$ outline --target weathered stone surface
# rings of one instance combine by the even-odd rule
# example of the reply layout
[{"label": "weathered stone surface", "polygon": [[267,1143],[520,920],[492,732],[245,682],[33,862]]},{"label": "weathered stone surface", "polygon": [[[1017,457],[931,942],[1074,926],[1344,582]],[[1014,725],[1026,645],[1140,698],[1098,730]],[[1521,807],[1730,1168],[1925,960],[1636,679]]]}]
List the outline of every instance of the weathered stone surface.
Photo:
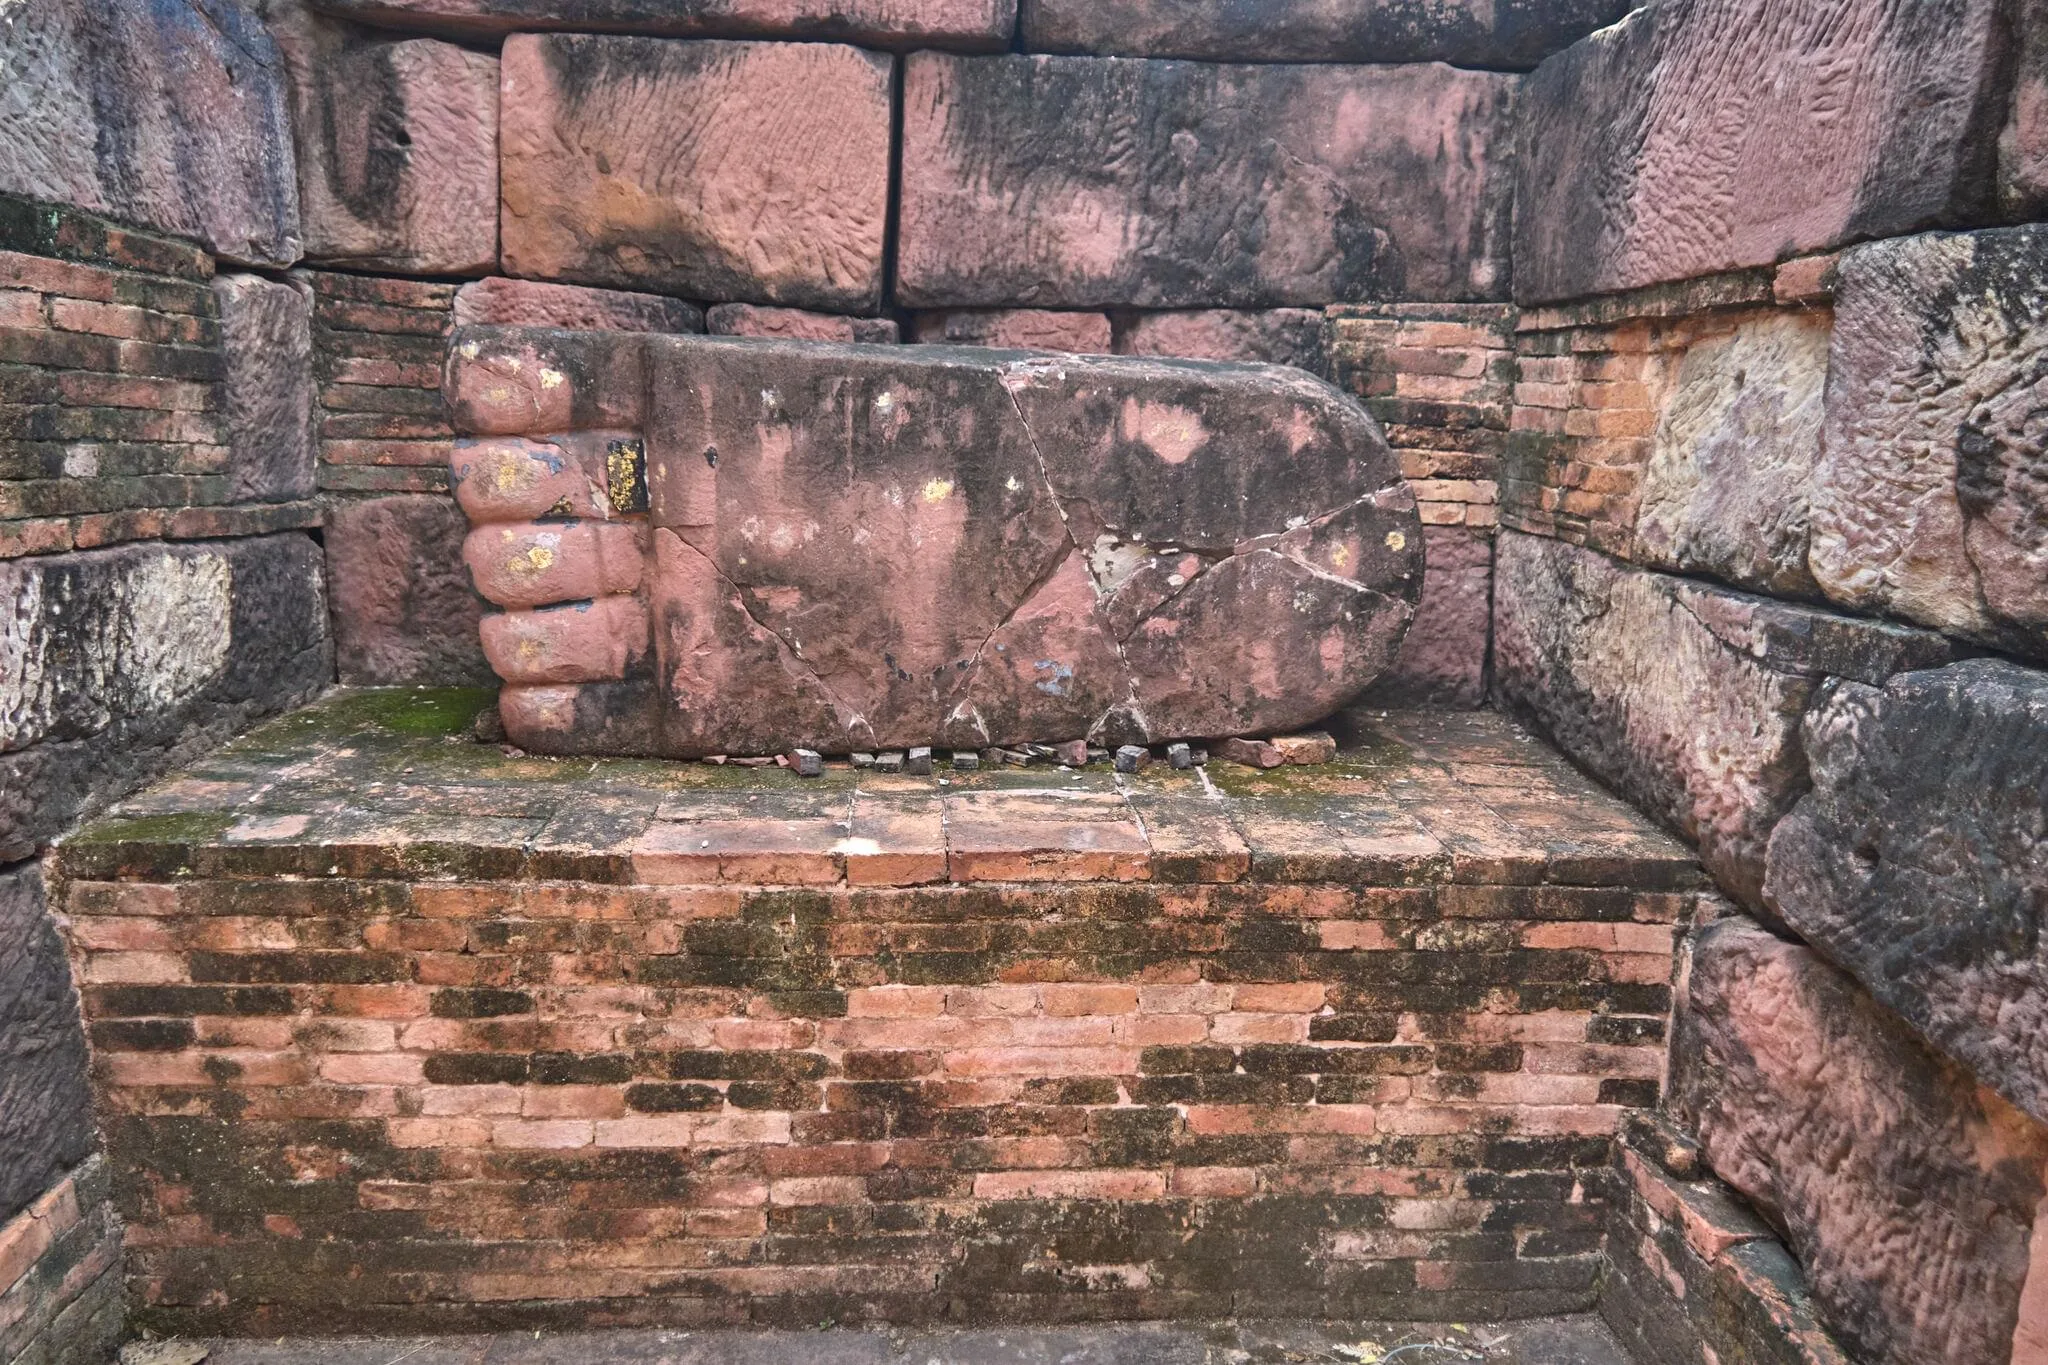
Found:
[{"label": "weathered stone surface", "polygon": [[173,545],[156,542],[0,563],[0,810],[0,862],[24,857],[70,824],[85,809],[131,789],[192,748],[215,743],[250,720],[324,686],[332,676],[318,549],[306,534],[288,533],[230,541]]},{"label": "weathered stone surface", "polygon": [[506,273],[602,285],[641,286],[697,297],[863,312],[880,306],[883,241],[889,181],[891,59],[843,45],[672,41],[632,37],[515,35],[503,49],[503,259]]},{"label": "weathered stone surface", "polygon": [[1002,310],[959,310],[919,314],[912,323],[913,340],[919,343],[964,345],[1041,350],[1083,354],[1109,354],[1112,348],[1112,330],[1108,315],[1100,313],[1021,309]]},{"label": "weathered stone surface", "polygon": [[1527,83],[1522,106],[1514,257],[1516,298],[1526,303],[1561,300],[1756,266],[1862,239],[1983,220],[2004,104],[2000,80],[2002,39],[1998,0],[1920,0],[1884,5],[1845,0],[1789,8],[1762,0],[1657,0],[1547,62]]},{"label": "weathered stone surface", "polygon": [[2048,655],[2048,224],[1977,233],[1933,234],[1853,248],[1840,262],[1822,459],[1815,480],[1811,564],[1828,597],[1860,609],[1883,611],[2022,652]]},{"label": "weathered stone surface", "polygon": [[1746,320],[1730,335],[1713,337],[1687,349],[1666,395],[1639,491],[1635,549],[1640,562],[1681,572],[1703,574],[1768,593],[1813,596],[1818,592],[1807,566],[1812,473],[1820,452],[1824,384],[1828,374],[1829,318],[1825,312],[1774,310]]},{"label": "weathered stone surface", "polygon": [[91,1152],[93,1141],[91,1105],[86,1082],[86,1048],[65,950],[45,907],[41,866],[32,862],[0,873],[0,1225],[10,1218]]},{"label": "weathered stone surface", "polygon": [[455,294],[453,317],[457,326],[481,325],[701,334],[705,329],[705,311],[692,303],[664,296],[492,276],[463,285]]},{"label": "weathered stone surface", "polygon": [[315,489],[316,447],[312,358],[312,306],[310,288],[296,281],[279,282],[248,274],[217,275],[212,287],[219,309],[225,377],[224,390],[231,498],[237,501],[282,501],[310,497]]},{"label": "weathered stone surface", "polygon": [[311,262],[404,273],[469,274],[491,270],[497,259],[499,63],[492,55],[429,39],[394,41],[311,12],[303,0],[257,0],[284,57],[290,82],[305,256]]},{"label": "weathered stone surface", "polygon": [[2038,1119],[2048,1119],[2048,951],[2039,934],[2048,885],[2048,676],[1999,661],[1979,660],[1893,678],[1882,689],[1845,683],[1806,717],[1803,739],[1814,787],[1779,825],[1772,838],[1765,897],[1781,917],[1888,1006],[2015,1104]]},{"label": "weathered stone surface", "polygon": [[1545,730],[1567,753],[1698,844],[1704,864],[1730,892],[1758,906],[1769,832],[1807,785],[1797,727],[1817,687],[1830,676],[1880,684],[1894,672],[1948,663],[1952,648],[1932,633],[1826,612],[1637,569],[1562,541],[1503,531],[1495,556],[1494,676],[1501,700]]},{"label": "weathered stone surface", "polygon": [[2034,1225],[2043,1202],[2048,1132],[1920,1043],[1907,1028],[1809,949],[1777,938],[1742,918],[1728,918],[1696,934],[1676,1013],[1673,1053],[1673,1110],[1699,1134],[1715,1173],[1768,1212],[1789,1236],[1824,1314],[1856,1359],[1887,1365],[1932,1361],[1995,1365],[2026,1358],[2014,1352]]},{"label": "weathered stone surface", "polygon": [[1483,705],[1486,693],[1486,670],[1491,629],[1493,537],[1458,527],[1424,527],[1426,551],[1422,593],[1412,624],[1393,663],[1365,696],[1370,704],[1395,707],[1422,706],[1473,708]]},{"label": "weathered stone surface", "polygon": [[1999,141],[1999,183],[2001,206],[2007,219],[2039,218],[2048,207],[2048,0],[2016,0],[2017,53],[2013,68],[2013,84],[2006,122]]},{"label": "weathered stone surface", "polygon": [[[1014,353],[485,330],[458,334],[447,388],[458,427],[525,440],[466,443],[454,462],[458,493],[475,523],[466,555],[479,589],[513,611],[486,644],[511,678],[500,705],[514,740],[539,751],[644,750],[675,754],[871,751],[934,742],[953,749],[1090,736],[1113,742],[1289,730],[1327,715],[1386,667],[1419,594],[1422,546],[1412,501],[1371,418],[1325,385],[1289,370],[1178,362],[1033,357]],[[647,523],[631,518],[635,442],[644,439]],[[635,594],[652,628],[629,632],[606,596]],[[590,640],[626,633],[624,653],[593,652]],[[643,363],[645,403],[636,407],[629,374]],[[539,685],[538,673],[582,686]]]},{"label": "weathered stone surface", "polygon": [[1025,56],[962,58],[926,53],[906,58],[899,298],[912,307],[988,306],[1197,308],[1308,305],[1363,298],[1488,299],[1507,289],[1508,174],[1506,160],[1513,77],[1444,67],[1238,66]]},{"label": "weathered stone surface", "polygon": [[892,344],[900,340],[899,324],[893,319],[853,317],[794,309],[741,304],[721,304],[706,310],[707,330],[714,335],[763,337],[790,340]]},{"label": "weathered stone surface", "polygon": [[286,266],[299,256],[299,218],[283,66],[273,40],[238,0],[38,0],[7,8],[0,62],[0,192],[76,206],[202,242],[222,256],[247,265]]},{"label": "weathered stone surface", "polygon": [[1323,312],[1316,309],[1275,309],[1267,310],[1193,310],[1140,314],[1119,330],[1114,348],[1118,354],[1143,355],[1292,365],[1320,375],[1324,369]]},{"label": "weathered stone surface", "polygon": [[324,538],[339,678],[346,684],[476,685],[492,677],[479,645],[478,626],[483,612],[461,561],[462,539],[467,529],[461,512],[446,495],[407,494],[337,502],[329,509]]},{"label": "weathered stone surface", "polygon": [[679,37],[826,39],[888,49],[930,47],[993,52],[1008,46],[1016,21],[1016,0],[312,0],[316,7],[370,24],[468,36],[555,29],[633,32]]},{"label": "weathered stone surface", "polygon": [[1586,34],[1623,16],[1636,0],[1456,0],[1440,5],[1411,0],[1274,0],[1251,4],[1238,0],[1022,0],[1025,48],[1035,51],[1183,58],[1212,61],[1397,63],[1438,61],[1468,67],[1527,69]]}]

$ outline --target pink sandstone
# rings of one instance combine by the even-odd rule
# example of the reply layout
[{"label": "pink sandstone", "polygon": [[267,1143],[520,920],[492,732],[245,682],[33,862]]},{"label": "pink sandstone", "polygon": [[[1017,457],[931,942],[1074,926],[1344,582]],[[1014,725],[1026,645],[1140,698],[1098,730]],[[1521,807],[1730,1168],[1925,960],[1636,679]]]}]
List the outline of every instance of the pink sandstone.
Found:
[{"label": "pink sandstone", "polygon": [[1193,310],[1140,314],[1119,331],[1115,353],[1295,365],[1316,374],[1323,372],[1323,313],[1315,309],[1275,309],[1267,310]]},{"label": "pink sandstone", "polygon": [[392,41],[309,12],[300,0],[266,0],[265,9],[290,77],[301,210],[308,261],[414,274],[471,274],[490,270],[497,260],[499,62],[496,57],[431,39]]},{"label": "pink sandstone", "polygon": [[458,332],[446,386],[456,426],[492,439],[461,442],[454,466],[456,494],[474,523],[465,556],[478,589],[512,618],[486,627],[486,648],[507,683],[500,707],[514,741],[540,752],[835,753],[933,743],[960,749],[1088,736],[1110,743],[1296,729],[1329,713],[1371,681],[1393,654],[1419,591],[1421,541],[1412,499],[1370,417],[1323,383],[1283,371],[1114,359],[974,358],[971,352],[760,341],[473,329]]},{"label": "pink sandstone", "polygon": [[1111,328],[1108,316],[1100,313],[1017,309],[1009,310],[962,310],[919,314],[913,324],[913,341],[924,344],[946,344],[1054,351],[1083,354],[1108,354],[1111,350]]},{"label": "pink sandstone", "polygon": [[865,318],[746,304],[720,304],[707,310],[707,330],[714,335],[767,337],[792,340],[889,344],[900,340],[898,324],[894,319]]},{"label": "pink sandstone", "polygon": [[859,312],[878,308],[889,178],[891,61],[875,53],[828,43],[687,42],[631,37],[520,34],[507,39],[503,52],[502,248],[505,273],[588,284],[648,288],[689,296]]},{"label": "pink sandstone", "polygon": [[2022,1302],[2040,1302],[2031,1251],[2048,1183],[2048,1131],[1927,1048],[1903,1025],[1813,952],[1735,916],[1713,924],[1696,935],[1677,1008],[1672,1060],[1674,1113],[1698,1133],[1713,1171],[1783,1226],[1823,1313],[1855,1358],[1879,1365],[2002,1365],[2027,1359],[2014,1348],[2031,1330],[2020,1318]]},{"label": "pink sandstone", "polygon": [[565,329],[695,333],[704,331],[704,312],[693,304],[664,296],[492,276],[463,285],[454,296],[454,321],[457,326],[478,325],[548,327]]},{"label": "pink sandstone", "polygon": [[550,29],[631,32],[678,37],[831,39],[887,49],[935,46],[961,50],[999,50],[1007,46],[1015,24],[1017,0],[311,0],[317,8],[366,23],[471,37]]},{"label": "pink sandstone", "polygon": [[1977,220],[1980,168],[1995,160],[2004,28],[1999,0],[1961,0],[1943,7],[1831,2],[1788,8],[1768,0],[1702,0],[1647,6],[1568,49],[1532,75],[1524,92],[1514,257],[1516,299],[1525,303],[1557,301],[1777,262],[1858,240]]},{"label": "pink sandstone", "polygon": [[906,58],[898,295],[907,307],[1181,308],[1313,305],[1358,298],[1490,299],[1507,290],[1508,120],[1514,77],[1431,65],[1388,67],[1215,65],[1016,55],[978,59],[918,52]]}]

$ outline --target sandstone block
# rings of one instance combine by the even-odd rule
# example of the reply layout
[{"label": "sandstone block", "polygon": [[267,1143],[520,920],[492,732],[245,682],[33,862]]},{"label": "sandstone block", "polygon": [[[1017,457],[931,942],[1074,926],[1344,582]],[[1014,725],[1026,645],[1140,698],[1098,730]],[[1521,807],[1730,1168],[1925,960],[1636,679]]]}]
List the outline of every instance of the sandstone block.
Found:
[{"label": "sandstone block", "polygon": [[325,533],[327,570],[333,604],[335,650],[340,681],[353,685],[470,685],[489,682],[491,675],[478,641],[482,606],[470,584],[461,558],[466,519],[446,495],[405,494],[336,502],[329,508]]},{"label": "sandstone block", "polygon": [[1399,63],[1443,62],[1459,66],[1526,70],[1586,34],[1623,16],[1629,0],[1462,0],[1427,6],[1384,0],[1282,0],[1252,6],[1228,0],[1023,0],[1023,43],[1031,51],[1184,58],[1211,61]]},{"label": "sandstone block", "polygon": [[252,719],[310,694],[332,678],[318,549],[307,535],[289,533],[187,545],[149,542],[65,555],[28,557],[0,563],[0,614],[13,624],[0,642],[0,861],[18,860],[71,824],[83,810],[132,789],[190,747],[217,743]]},{"label": "sandstone block", "polygon": [[1812,596],[1818,592],[1807,566],[1812,475],[1820,450],[1824,384],[1828,373],[1829,319],[1826,313],[1777,309],[1743,321],[1732,334],[1703,340],[1686,351],[1662,400],[1651,451],[1641,479],[1636,525],[1636,558],[1655,567],[1713,576],[1736,585],[1774,594]]},{"label": "sandstone block", "polygon": [[1999,144],[1999,184],[2001,207],[2008,219],[2039,218],[2048,207],[2048,0],[2019,0],[2015,7],[2017,22],[2017,57],[2006,125],[2001,132]]},{"label": "sandstone block", "polygon": [[1840,263],[1822,457],[1815,478],[1811,562],[1814,574],[1828,597],[1854,607],[1885,612],[2022,652],[2048,656],[2048,448],[2042,414],[2048,410],[2048,224],[1969,234],[1932,234],[1856,247]]},{"label": "sandstone block", "polygon": [[1699,1134],[1715,1174],[1760,1206],[1784,1229],[1821,1309],[1854,1358],[1891,1365],[1937,1360],[1965,1365],[2001,1365],[2027,1358],[2015,1350],[2048,1163],[2048,1132],[1920,1043],[1909,1030],[1810,949],[1776,938],[1749,921],[1730,917],[1697,933],[1676,1014],[1672,1064],[1674,1112]]},{"label": "sandstone block", "polygon": [[40,0],[9,8],[0,62],[0,192],[76,206],[201,242],[234,263],[283,267],[300,255],[299,204],[290,152],[291,133],[283,63],[271,36],[239,0]]},{"label": "sandstone block", "polygon": [[707,330],[714,335],[766,337],[793,340],[890,344],[900,340],[898,325],[894,319],[864,318],[744,304],[720,304],[707,310]]},{"label": "sandstone block", "polygon": [[705,329],[705,312],[696,305],[666,296],[497,277],[465,283],[455,294],[453,316],[456,326],[486,325],[639,332],[702,333]]},{"label": "sandstone block", "polygon": [[1000,310],[958,310],[917,315],[912,326],[914,342],[1053,351],[1083,354],[1109,354],[1112,348],[1112,328],[1107,314],[1023,309]]},{"label": "sandstone block", "polygon": [[1374,705],[1393,707],[1422,706],[1468,709],[1484,705],[1492,609],[1493,543],[1490,535],[1454,527],[1425,527],[1426,550],[1422,592],[1414,620],[1389,670],[1368,690],[1365,700]]},{"label": "sandstone block", "polygon": [[499,62],[496,57],[432,39],[390,40],[313,13],[302,0],[260,0],[290,76],[305,256],[311,262],[415,274],[471,274],[491,270],[497,259]]},{"label": "sandstone block", "polygon": [[[1088,737],[1119,743],[1295,728],[1326,715],[1368,683],[1393,654],[1419,591],[1421,539],[1412,500],[1369,416],[1319,381],[1272,368],[739,340],[607,336],[483,329],[459,333],[449,382],[457,424],[497,438],[463,443],[454,468],[458,497],[476,520],[467,558],[479,590],[517,617],[486,643],[499,661],[525,650],[500,706],[514,741],[542,752],[637,750],[675,755],[873,752],[930,743],[957,750]],[[515,373],[559,377],[545,407],[467,398],[501,383]],[[585,640],[605,622],[628,642],[617,652],[539,642],[551,631]],[[561,673],[572,655],[587,661],[573,683],[523,682],[535,672]],[[626,374],[641,366],[646,401],[632,414]]]},{"label": "sandstone block", "polygon": [[861,312],[880,304],[883,237],[889,188],[891,59],[835,43],[684,42],[614,36],[515,35],[503,51],[503,260],[507,274],[625,287],[641,286],[690,296]]},{"label": "sandstone block", "polygon": [[479,36],[552,29],[632,32],[677,37],[826,39],[888,49],[934,47],[990,52],[1007,48],[1016,22],[1016,0],[311,0],[318,9],[385,27],[416,29],[459,36]]},{"label": "sandstone block", "polygon": [[2004,102],[2000,81],[2003,35],[1997,0],[1920,0],[1898,5],[1847,3],[1785,9],[1766,0],[1658,0],[1564,51],[1529,78],[1522,105],[1515,254],[1515,297],[1525,303],[1568,299],[1755,266],[1868,238],[1978,220]]},{"label": "sandstone block", "polygon": [[46,910],[40,865],[28,864],[0,873],[0,1227],[91,1152],[94,1140],[90,1097],[86,1082],[87,1053],[69,967],[62,942]]},{"label": "sandstone block", "polygon": [[1759,906],[1766,842],[1774,825],[1806,787],[1798,724],[1821,683],[1834,676],[1878,685],[1895,672],[1949,662],[1950,644],[1930,632],[1845,616],[1637,569],[1564,542],[1503,531],[1495,555],[1494,671],[1500,699],[1548,733],[1571,756],[1697,844],[1707,867],[1730,893]]},{"label": "sandstone block", "polygon": [[211,285],[219,307],[231,500],[240,501],[283,501],[311,497],[315,487],[314,379],[312,369],[312,306],[310,290],[298,281],[281,283],[250,274],[222,274]]},{"label": "sandstone block", "polygon": [[1153,308],[1262,307],[1367,298],[1483,299],[1501,297],[1507,286],[1507,125],[1514,77],[1445,67],[1233,66],[1037,56],[965,58],[922,52],[906,59],[898,296],[912,307]]},{"label": "sandstone block", "polygon": [[1324,373],[1323,312],[1315,309],[1272,309],[1268,310],[1193,310],[1140,314],[1120,330],[1114,349],[1120,354],[1285,364],[1320,374]]},{"label": "sandstone block", "polygon": [[1974,660],[1936,670],[1901,674],[1880,688],[1844,683],[1806,717],[1803,736],[1814,787],[1780,823],[1771,840],[1765,897],[1781,917],[1886,1005],[2016,1105],[2038,1119],[2048,1119],[2048,954],[2037,933],[2039,908],[2048,892],[2048,831],[2043,828],[2043,774],[2048,772],[2048,676],[2000,661]]}]

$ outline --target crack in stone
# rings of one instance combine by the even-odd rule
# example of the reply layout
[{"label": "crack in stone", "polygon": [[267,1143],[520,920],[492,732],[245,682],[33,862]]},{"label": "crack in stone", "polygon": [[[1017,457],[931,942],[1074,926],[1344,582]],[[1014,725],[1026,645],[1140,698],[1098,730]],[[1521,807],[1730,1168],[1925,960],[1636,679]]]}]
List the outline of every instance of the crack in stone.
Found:
[{"label": "crack in stone", "polygon": [[661,527],[705,564],[725,586],[745,617],[766,635],[780,643],[828,699],[838,715],[849,740],[855,739],[856,728],[866,731],[869,742],[873,742],[873,725],[859,709],[849,705],[823,677],[811,662],[803,657],[797,645],[755,614],[748,603],[743,589],[723,571],[711,557],[668,528]]},{"label": "crack in stone", "polygon": [[[1049,467],[1018,401],[1013,375],[1023,366],[1007,365],[999,373],[999,378],[1033,455],[1048,495],[1060,520],[1072,554],[1086,554],[1075,538],[1067,509],[1051,479]],[[1125,704],[1142,720],[1142,701],[1136,672],[1130,664],[1123,639],[1113,630],[1105,629],[1104,633],[1115,650],[1123,672],[1127,696]],[[1116,707],[1112,706],[1090,726],[1090,735],[1101,732]],[[1097,618],[1099,622],[1101,594],[1096,589]]]}]

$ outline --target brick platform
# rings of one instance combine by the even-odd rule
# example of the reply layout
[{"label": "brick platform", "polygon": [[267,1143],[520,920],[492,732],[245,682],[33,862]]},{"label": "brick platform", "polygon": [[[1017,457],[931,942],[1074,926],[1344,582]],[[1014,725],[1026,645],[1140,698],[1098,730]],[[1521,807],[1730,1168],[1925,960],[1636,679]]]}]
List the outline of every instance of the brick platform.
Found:
[{"label": "brick platform", "polygon": [[267,726],[127,804],[62,847],[58,859],[141,1320],[160,1329],[264,1332],[517,1326],[1257,1315],[1478,1319],[1583,1310],[1596,1299],[1612,1133],[1628,1110],[1657,1098],[1674,936],[1700,886],[1692,858],[1507,723],[1489,715],[1366,715],[1337,763],[1313,769],[1110,772],[1042,768],[924,777],[516,757],[466,738],[476,693],[352,692]]}]

